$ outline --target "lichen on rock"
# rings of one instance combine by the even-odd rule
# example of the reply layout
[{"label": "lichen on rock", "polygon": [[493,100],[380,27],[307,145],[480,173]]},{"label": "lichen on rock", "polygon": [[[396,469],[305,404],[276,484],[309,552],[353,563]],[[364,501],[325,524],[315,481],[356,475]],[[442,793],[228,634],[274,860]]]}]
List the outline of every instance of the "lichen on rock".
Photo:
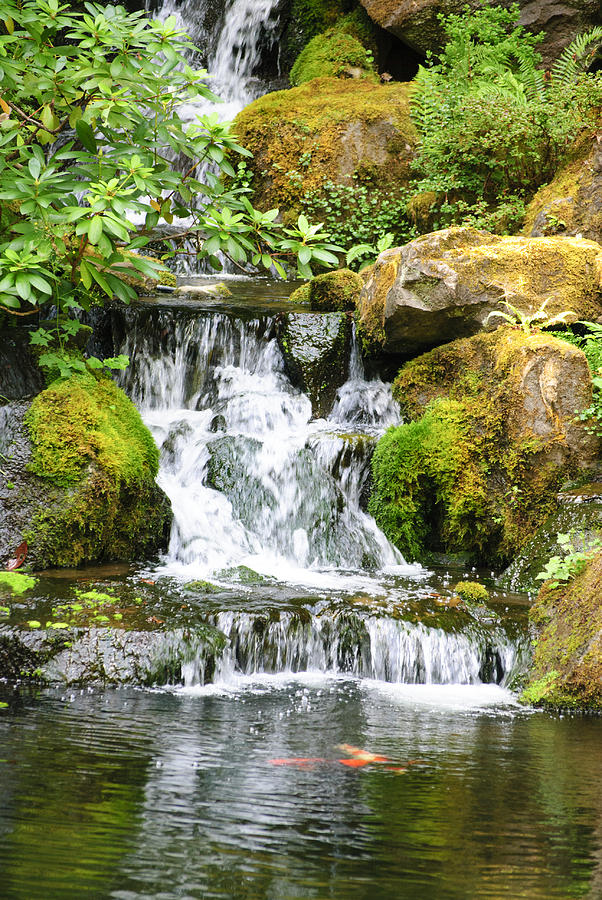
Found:
[{"label": "lichen on rock", "polygon": [[360,324],[365,334],[388,352],[408,354],[476,333],[483,328],[490,313],[500,308],[500,302],[506,300],[525,314],[534,314],[545,302],[548,316],[572,310],[581,319],[596,319],[601,313],[602,246],[579,238],[544,237],[534,238],[497,236],[468,227],[453,227],[424,235],[403,246],[381,253],[361,294],[359,304]]},{"label": "lichen on rock", "polygon": [[513,557],[555,507],[558,488],[569,475],[595,466],[600,443],[575,418],[575,412],[590,405],[591,377],[585,356],[576,348],[550,335],[525,333],[505,326],[493,333],[484,333],[435,349],[403,366],[392,389],[409,422],[385,433],[373,457],[374,488],[369,506],[379,525],[408,559],[424,558],[426,551],[469,552],[474,560],[502,563]]}]

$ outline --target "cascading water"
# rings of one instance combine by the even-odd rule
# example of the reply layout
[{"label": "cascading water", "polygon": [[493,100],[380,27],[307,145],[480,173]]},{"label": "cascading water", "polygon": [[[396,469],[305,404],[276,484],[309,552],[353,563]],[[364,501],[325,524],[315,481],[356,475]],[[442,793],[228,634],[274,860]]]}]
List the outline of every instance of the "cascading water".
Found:
[{"label": "cascading water", "polygon": [[277,33],[279,21],[278,10],[281,0],[232,0],[224,6],[212,0],[165,0],[157,14],[162,18],[175,14],[179,26],[188,32],[205,57],[204,63],[211,77],[210,88],[223,102],[214,105],[203,101],[180,110],[180,115],[189,121],[199,114],[216,112],[222,121],[231,120],[245,106],[268,89],[266,84],[258,74],[263,55],[278,56]]},{"label": "cascading water", "polygon": [[[203,619],[228,637],[227,648],[211,664],[197,651],[181,673],[185,684],[203,683],[209,670],[213,682],[230,683],[234,677],[265,672],[320,670],[394,682],[425,683],[500,681],[516,666],[518,649],[500,625],[488,628],[468,616],[461,627],[440,627],[436,614],[423,622],[419,616],[402,615],[411,595],[422,602],[427,593],[421,586],[426,573],[419,565],[408,566],[361,506],[373,443],[386,427],[399,421],[399,411],[387,384],[365,378],[357,344],[352,345],[348,380],[339,390],[328,418],[312,420],[311,400],[290,383],[275,334],[276,318],[266,315],[248,320],[220,312],[174,315],[173,311],[160,309],[130,317],[123,351],[132,357],[123,384],[136,402],[161,449],[160,484],[172,501],[174,520],[169,550],[155,574],[204,585],[210,580],[216,590],[231,591],[255,604],[258,591],[264,598],[260,614],[238,608],[203,615]],[[276,606],[266,613],[267,594],[274,600],[280,591],[302,597],[303,613]]]}]

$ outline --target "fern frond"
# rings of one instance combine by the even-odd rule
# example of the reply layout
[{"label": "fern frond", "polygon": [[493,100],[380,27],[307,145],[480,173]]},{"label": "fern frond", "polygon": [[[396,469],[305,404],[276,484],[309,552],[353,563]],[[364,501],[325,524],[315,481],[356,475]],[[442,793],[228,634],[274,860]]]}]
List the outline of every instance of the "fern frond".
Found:
[{"label": "fern frond", "polygon": [[563,52],[551,69],[553,80],[559,85],[566,86],[573,84],[580,75],[587,70],[593,61],[602,43],[602,26],[597,26],[579,35]]}]

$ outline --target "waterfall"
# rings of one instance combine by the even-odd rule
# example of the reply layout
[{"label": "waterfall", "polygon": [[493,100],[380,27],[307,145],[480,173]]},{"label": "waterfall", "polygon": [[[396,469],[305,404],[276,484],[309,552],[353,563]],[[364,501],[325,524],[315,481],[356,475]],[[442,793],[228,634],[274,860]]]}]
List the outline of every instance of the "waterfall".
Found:
[{"label": "waterfall", "polygon": [[123,383],[143,414],[161,450],[160,484],[171,499],[175,518],[166,566],[171,573],[191,578],[222,578],[239,565],[282,581],[317,586],[343,588],[347,572],[379,571],[405,565],[402,558],[361,506],[361,495],[367,479],[370,449],[378,433],[399,416],[389,388],[379,381],[366,381],[356,361],[349,382],[340,389],[333,413],[327,420],[312,420],[310,400],[289,382],[274,331],[274,319],[268,316],[247,321],[220,313],[177,318],[167,311],[155,311],[147,322],[131,326],[124,350],[132,359]]},{"label": "waterfall", "polygon": [[347,381],[341,385],[327,418],[313,419],[310,399],[291,383],[277,339],[278,319],[266,313],[246,319],[226,312],[141,308],[126,312],[125,340],[119,349],[132,358],[121,382],[139,408],[161,451],[159,483],[172,502],[174,519],[168,552],[153,570],[153,579],[164,576],[185,584],[186,598],[200,619],[226,638],[223,649],[201,646],[182,656],[181,681],[192,690],[208,682],[220,689],[237,689],[241,679],[314,672],[400,684],[507,683],[523,662],[525,641],[488,610],[453,609],[423,583],[429,575],[419,565],[408,566],[363,508],[373,446],[386,427],[401,420],[388,384],[366,378],[356,342],[352,342]]},{"label": "waterfall", "polygon": [[233,119],[240,110],[253,100],[267,91],[268,86],[258,74],[263,55],[278,55],[279,0],[230,0],[224,5],[211,0],[165,0],[157,13],[161,19],[175,14],[179,26],[188,32],[203,54],[205,66],[211,77],[210,88],[223,101],[215,105],[201,100],[180,110],[182,118],[191,120],[197,115],[215,111],[222,121]]}]

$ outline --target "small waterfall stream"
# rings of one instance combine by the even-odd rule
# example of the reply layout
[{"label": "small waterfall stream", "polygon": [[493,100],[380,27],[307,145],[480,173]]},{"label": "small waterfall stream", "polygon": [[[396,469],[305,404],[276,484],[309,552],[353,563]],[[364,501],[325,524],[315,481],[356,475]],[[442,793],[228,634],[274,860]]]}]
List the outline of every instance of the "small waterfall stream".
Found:
[{"label": "small waterfall stream", "polygon": [[230,597],[230,608],[202,614],[203,620],[228,638],[224,652],[204,654],[197,646],[182,670],[184,684],[229,683],[237,677],[265,673],[320,671],[402,683],[475,683],[505,680],[517,665],[521,650],[498,622],[486,625],[469,615],[446,612],[415,615],[416,607],[425,608],[424,568],[406,563],[361,505],[376,437],[401,419],[388,385],[365,377],[357,343],[352,343],[347,380],[339,389],[328,417],[313,419],[310,399],[290,382],[276,336],[276,318],[266,313],[249,319],[218,311],[178,314],[166,308],[131,316],[122,350],[132,358],[122,384],[138,405],[161,450],[160,484],[171,499],[175,518],[168,552],[152,576],[174,578],[202,594],[207,588]]}]

